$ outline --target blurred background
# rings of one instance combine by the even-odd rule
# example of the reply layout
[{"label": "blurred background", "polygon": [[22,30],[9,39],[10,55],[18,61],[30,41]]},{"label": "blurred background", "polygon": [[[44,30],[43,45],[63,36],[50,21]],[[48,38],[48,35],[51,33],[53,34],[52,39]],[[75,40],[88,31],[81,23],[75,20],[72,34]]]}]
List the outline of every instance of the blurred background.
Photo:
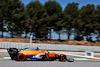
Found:
[{"label": "blurred background", "polygon": [[78,40],[78,41],[82,40],[91,41],[89,42],[96,41],[100,41],[100,0],[0,0],[0,38],[30,38],[30,35],[34,36],[33,37],[33,39],[37,39],[52,40]]}]

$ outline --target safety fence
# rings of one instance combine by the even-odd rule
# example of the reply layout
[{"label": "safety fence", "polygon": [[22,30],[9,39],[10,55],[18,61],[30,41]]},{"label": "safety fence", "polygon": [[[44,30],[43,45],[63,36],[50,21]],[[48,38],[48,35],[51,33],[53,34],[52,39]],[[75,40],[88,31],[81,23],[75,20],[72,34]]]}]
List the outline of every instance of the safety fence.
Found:
[{"label": "safety fence", "polygon": [[52,44],[38,43],[21,43],[7,42],[0,42],[0,48],[15,48],[22,49],[30,47],[30,48],[34,48],[39,47],[39,49],[48,50],[58,50],[71,51],[87,51],[100,52],[100,47],[94,46],[87,46],[73,45],[68,45],[56,44]]}]

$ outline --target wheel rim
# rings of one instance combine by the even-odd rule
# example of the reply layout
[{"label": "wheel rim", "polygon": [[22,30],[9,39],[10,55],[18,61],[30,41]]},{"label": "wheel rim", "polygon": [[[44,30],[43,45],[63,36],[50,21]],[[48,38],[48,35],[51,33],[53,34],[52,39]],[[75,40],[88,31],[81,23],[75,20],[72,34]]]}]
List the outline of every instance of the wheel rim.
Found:
[{"label": "wheel rim", "polygon": [[66,55],[62,55],[60,59],[62,59],[60,60],[64,62],[68,59],[66,59]]},{"label": "wheel rim", "polygon": [[25,55],[21,54],[19,54],[17,58],[18,58],[19,61],[24,61],[25,59]]}]

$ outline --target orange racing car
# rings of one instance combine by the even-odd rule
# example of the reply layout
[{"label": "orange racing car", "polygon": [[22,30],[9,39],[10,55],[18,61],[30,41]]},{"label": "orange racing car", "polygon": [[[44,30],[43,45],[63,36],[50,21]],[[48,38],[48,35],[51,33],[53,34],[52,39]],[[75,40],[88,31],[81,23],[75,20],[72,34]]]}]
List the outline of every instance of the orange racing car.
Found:
[{"label": "orange racing car", "polygon": [[51,53],[47,50],[42,50],[44,51],[39,50],[39,48],[25,48],[24,50],[20,50],[20,51],[16,48],[11,48],[7,49],[7,50],[12,60],[20,61],[29,60],[27,59],[34,60],[43,60],[48,61],[53,60],[51,61],[58,59],[59,59],[59,61],[65,62],[66,60],[70,62],[73,62],[75,60],[73,59],[67,59],[67,56],[63,54]]}]

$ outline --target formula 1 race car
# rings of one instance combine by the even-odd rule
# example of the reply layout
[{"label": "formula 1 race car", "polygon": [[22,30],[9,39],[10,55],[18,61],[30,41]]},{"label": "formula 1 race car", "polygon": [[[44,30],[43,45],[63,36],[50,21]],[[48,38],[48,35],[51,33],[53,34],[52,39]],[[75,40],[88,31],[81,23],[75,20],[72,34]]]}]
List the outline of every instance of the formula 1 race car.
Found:
[{"label": "formula 1 race car", "polygon": [[58,59],[60,61],[65,62],[66,60],[70,62],[73,62],[75,60],[73,59],[68,59],[66,55],[63,54],[51,53],[47,50],[42,50],[44,51],[39,50],[39,48],[25,48],[24,50],[20,50],[20,51],[16,48],[11,48],[7,49],[7,50],[12,60],[20,61],[29,60],[39,60],[52,61]]}]

